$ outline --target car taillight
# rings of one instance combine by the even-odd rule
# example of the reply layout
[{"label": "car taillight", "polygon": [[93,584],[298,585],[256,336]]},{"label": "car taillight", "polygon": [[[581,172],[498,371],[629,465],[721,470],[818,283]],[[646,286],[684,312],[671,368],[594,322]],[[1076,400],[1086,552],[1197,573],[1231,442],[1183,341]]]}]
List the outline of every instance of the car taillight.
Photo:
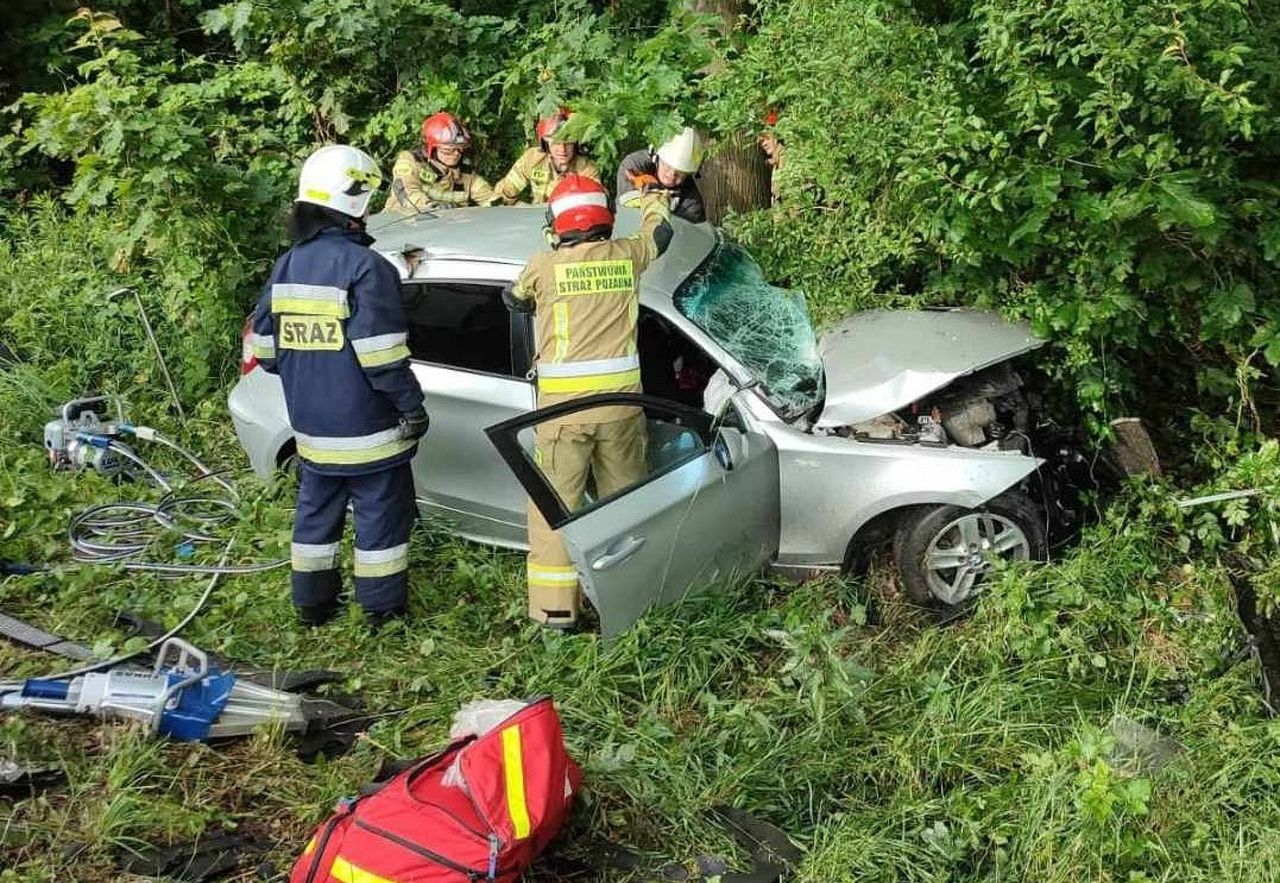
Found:
[{"label": "car taillight", "polygon": [[251,373],[259,364],[258,358],[254,355],[251,338],[252,332],[252,316],[248,316],[245,321],[242,331],[242,353],[240,367],[241,376]]}]

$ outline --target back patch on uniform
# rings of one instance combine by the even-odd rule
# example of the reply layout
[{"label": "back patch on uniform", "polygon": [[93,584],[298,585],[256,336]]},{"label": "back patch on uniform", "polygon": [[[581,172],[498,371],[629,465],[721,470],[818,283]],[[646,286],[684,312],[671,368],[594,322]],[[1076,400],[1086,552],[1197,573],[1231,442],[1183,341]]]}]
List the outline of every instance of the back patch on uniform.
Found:
[{"label": "back patch on uniform", "polygon": [[281,349],[333,351],[342,350],[345,341],[341,320],[337,318],[301,315],[278,315],[277,320],[277,339]]},{"label": "back patch on uniform", "polygon": [[629,292],[634,289],[634,273],[633,262],[629,259],[618,260],[574,262],[554,265],[555,294],[559,296],[570,296],[584,294],[600,294]]}]

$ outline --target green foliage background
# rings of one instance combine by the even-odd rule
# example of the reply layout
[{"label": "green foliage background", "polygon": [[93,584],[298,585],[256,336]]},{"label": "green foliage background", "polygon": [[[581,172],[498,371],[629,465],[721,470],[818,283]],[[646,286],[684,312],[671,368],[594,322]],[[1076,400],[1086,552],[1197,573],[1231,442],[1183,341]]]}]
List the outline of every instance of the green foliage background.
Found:
[{"label": "green foliage background", "polygon": [[[1276,0],[931,2],[848,0],[817,4],[764,0],[745,6],[732,40],[721,36],[720,19],[689,12],[682,3],[523,3],[297,0],[276,3],[131,0],[80,10],[55,3],[19,3],[8,11],[8,133],[0,139],[0,191],[10,196],[0,224],[20,228],[28,202],[46,194],[65,214],[41,207],[38,236],[56,250],[63,225],[91,224],[93,257],[114,283],[140,284],[159,313],[192,397],[220,388],[236,342],[229,332],[211,350],[185,333],[193,320],[226,330],[226,315],[242,309],[281,242],[280,223],[300,158],[321,141],[342,140],[362,145],[387,165],[426,113],[449,107],[469,120],[477,136],[476,166],[496,177],[525,143],[533,118],[562,102],[580,109],[579,132],[607,167],[624,151],[694,122],[715,134],[756,127],[765,107],[778,107],[787,157],[779,176],[783,205],[730,221],[777,280],[804,289],[824,322],[866,306],[980,304],[1026,318],[1054,344],[1049,360],[1099,429],[1111,415],[1140,409],[1157,415],[1173,433],[1211,431],[1242,407],[1255,431],[1269,420],[1280,353],[1278,150],[1280,4]],[[33,328],[10,268],[4,313]],[[41,342],[7,326],[24,352],[40,353]],[[62,286],[64,304],[91,295]]]},{"label": "green foliage background", "polygon": [[[94,389],[123,393],[136,413],[165,426],[164,392],[131,299],[107,297],[123,285],[139,289],[190,414],[182,437],[233,459],[223,395],[235,376],[240,324],[282,242],[282,222],[301,158],[327,139],[358,143],[388,165],[430,111],[459,111],[477,133],[476,167],[495,178],[525,144],[535,116],[565,102],[603,165],[692,121],[719,135],[757,127],[765,107],[781,109],[780,205],[729,219],[775,282],[803,289],[823,323],[860,308],[972,303],[1028,319],[1049,342],[1045,363],[1100,434],[1111,416],[1135,410],[1155,419],[1182,478],[1208,491],[1261,488],[1259,497],[1183,511],[1169,486],[1133,487],[1064,564],[1008,573],[964,626],[926,630],[877,583],[822,582],[796,591],[760,583],[653,615],[612,648],[584,635],[556,643],[524,624],[515,556],[416,535],[414,552],[416,623],[374,643],[354,619],[321,644],[296,631],[281,587],[234,579],[191,636],[204,646],[259,663],[354,669],[377,707],[410,704],[408,719],[378,726],[350,759],[302,770],[276,738],[262,738],[229,754],[143,742],[125,730],[97,738],[21,717],[0,720],[0,747],[36,746],[73,769],[70,799],[21,804],[8,879],[110,879],[109,850],[147,838],[187,836],[212,824],[266,825],[286,856],[336,796],[366,779],[382,753],[413,754],[440,740],[456,704],[475,695],[557,694],[592,787],[578,822],[663,852],[707,847],[703,808],[727,799],[785,825],[809,848],[803,880],[1275,880],[1280,866],[1277,727],[1263,715],[1251,669],[1234,654],[1239,638],[1217,554],[1237,547],[1267,564],[1257,584],[1268,604],[1280,601],[1275,524],[1280,457],[1275,441],[1279,350],[1280,1],[980,0],[757,0],[725,37],[720,21],[673,2],[330,0],[106,0],[86,10],[60,0],[17,0],[0,11],[0,487],[0,558],[58,559],[67,512],[116,489],[43,477],[38,433],[52,404]],[[70,568],[37,583],[0,582],[4,608],[56,630],[113,643],[112,610],[129,604],[162,619],[189,601],[192,586]],[[1177,736],[1188,750],[1165,774],[1118,773],[1105,724],[1118,712]],[[287,544],[287,486],[246,483],[245,545],[268,557]],[[83,858],[62,851],[66,831],[92,844]],[[34,663],[0,647],[0,668]]]}]

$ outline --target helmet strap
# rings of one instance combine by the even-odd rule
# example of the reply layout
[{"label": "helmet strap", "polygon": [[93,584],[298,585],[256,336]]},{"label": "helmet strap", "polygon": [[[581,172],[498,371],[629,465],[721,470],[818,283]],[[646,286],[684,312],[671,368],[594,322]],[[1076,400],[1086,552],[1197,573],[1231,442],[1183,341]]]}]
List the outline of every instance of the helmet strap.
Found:
[{"label": "helmet strap", "polygon": [[559,235],[559,244],[555,247],[566,246],[572,246],[590,242],[608,240],[612,235],[613,226],[603,225],[598,225],[583,231],[574,230]]}]

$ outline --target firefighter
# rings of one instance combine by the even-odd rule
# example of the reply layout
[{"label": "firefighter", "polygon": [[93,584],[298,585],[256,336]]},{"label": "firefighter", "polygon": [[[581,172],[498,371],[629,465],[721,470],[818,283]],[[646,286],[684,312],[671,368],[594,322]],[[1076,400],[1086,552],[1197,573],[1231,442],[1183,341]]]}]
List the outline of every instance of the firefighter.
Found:
[{"label": "firefighter", "polygon": [[778,177],[777,173],[781,166],[784,148],[783,142],[776,133],[776,127],[779,117],[779,111],[775,108],[770,108],[762,119],[763,127],[758,137],[758,144],[770,169],[770,190],[772,202],[776,203],[780,201],[780,195],[778,191]]},{"label": "firefighter", "polygon": [[576,142],[562,139],[557,134],[570,119],[571,110],[561,107],[551,116],[538,120],[535,130],[538,146],[529,148],[517,160],[506,175],[494,188],[496,195],[508,204],[514,204],[527,191],[531,202],[535,204],[545,203],[550,192],[566,174],[576,174],[600,181],[599,171],[592,161],[582,154]]},{"label": "firefighter", "polygon": [[403,613],[406,604],[409,535],[416,511],[410,460],[428,426],[422,389],[411,371],[398,273],[389,262],[370,249],[364,223],[369,202],[380,181],[376,163],[365,153],[350,146],[330,145],[317,150],[303,164],[289,229],[295,245],[278,259],[253,316],[251,345],[263,368],[280,376],[300,464],[300,479],[291,553],[292,598],[302,623],[317,626],[336,615],[341,584],[337,558],[348,499],[353,503],[355,527],[354,571],[355,598],[375,627]]},{"label": "firefighter", "polygon": [[645,189],[657,187],[668,193],[671,213],[694,223],[706,222],[705,205],[696,181],[696,175],[702,163],[703,151],[700,139],[694,129],[686,126],[680,133],[654,150],[642,150],[631,153],[622,160],[617,177],[618,205],[631,205]]},{"label": "firefighter", "polygon": [[392,191],[387,200],[385,209],[411,214],[418,211],[474,205],[487,205],[493,201],[493,191],[489,183],[479,175],[463,170],[463,161],[472,139],[465,126],[449,112],[439,112],[424,119],[421,128],[421,147],[400,152],[393,167]]},{"label": "firefighter", "polygon": [[[624,239],[611,239],[614,221],[602,183],[570,173],[550,192],[548,219],[556,243],[552,251],[536,254],[504,295],[511,310],[536,312],[538,407],[544,407],[601,392],[641,392],[636,329],[640,275],[668,246],[672,237],[666,193],[658,187],[638,198],[643,217],[639,232]],[[644,474],[647,438],[643,411],[636,406],[605,406],[539,423],[535,431],[535,459],[570,512],[581,505],[588,476],[594,478],[597,497],[603,497],[632,485]],[[576,623],[579,607],[579,579],[562,541],[531,502],[528,508],[530,550],[527,563],[529,616],[545,625],[566,630]]]}]

